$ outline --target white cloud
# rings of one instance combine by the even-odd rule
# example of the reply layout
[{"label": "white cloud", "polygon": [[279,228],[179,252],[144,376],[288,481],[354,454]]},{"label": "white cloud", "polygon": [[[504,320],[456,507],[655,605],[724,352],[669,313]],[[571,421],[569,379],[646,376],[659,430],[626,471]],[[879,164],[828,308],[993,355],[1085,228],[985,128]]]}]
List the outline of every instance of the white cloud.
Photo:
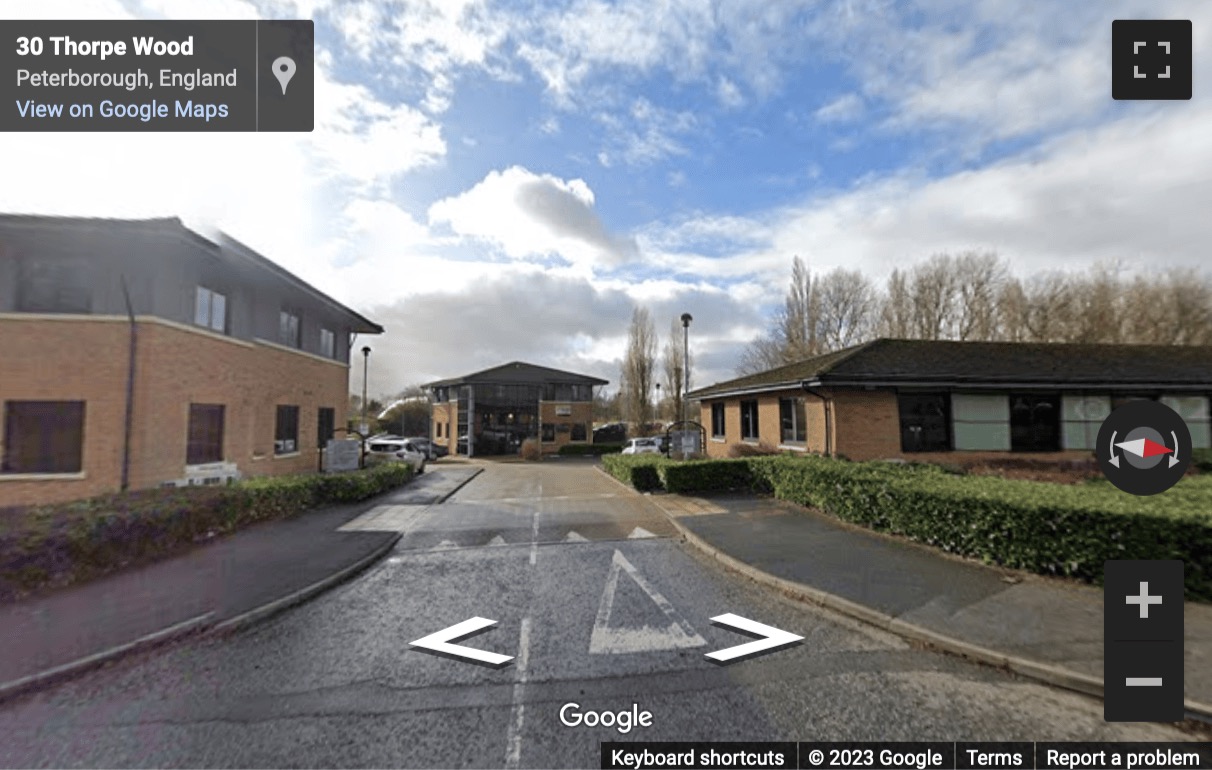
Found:
[{"label": "white cloud", "polygon": [[609,233],[594,210],[594,195],[582,179],[563,180],[549,174],[539,175],[517,165],[501,171],[494,171],[467,192],[434,203],[429,210],[430,225],[447,225],[458,235],[483,241],[499,248],[504,255],[517,260],[537,260],[554,257],[583,265],[612,265],[634,258],[636,251],[634,241]]},{"label": "white cloud", "polygon": [[721,103],[727,107],[734,109],[744,105],[745,101],[744,97],[739,88],[733,81],[726,77],[721,76],[718,81],[717,90],[717,95]]},{"label": "white cloud", "polygon": [[863,99],[856,93],[848,93],[834,99],[817,110],[814,114],[817,120],[823,123],[842,123],[851,122],[861,117],[864,111]]}]

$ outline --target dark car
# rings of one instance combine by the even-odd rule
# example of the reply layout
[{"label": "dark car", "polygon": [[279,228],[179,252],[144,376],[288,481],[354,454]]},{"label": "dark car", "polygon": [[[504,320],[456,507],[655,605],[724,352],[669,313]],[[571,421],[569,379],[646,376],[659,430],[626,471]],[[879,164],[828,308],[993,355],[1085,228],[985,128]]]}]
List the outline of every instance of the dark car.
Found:
[{"label": "dark car", "polygon": [[448,454],[449,450],[444,446],[437,444],[430,439],[425,437],[409,437],[409,441],[415,446],[423,451],[430,460],[435,460]]},{"label": "dark car", "polygon": [[594,443],[619,443],[627,440],[627,426],[623,423],[612,423],[593,428],[593,439]]}]

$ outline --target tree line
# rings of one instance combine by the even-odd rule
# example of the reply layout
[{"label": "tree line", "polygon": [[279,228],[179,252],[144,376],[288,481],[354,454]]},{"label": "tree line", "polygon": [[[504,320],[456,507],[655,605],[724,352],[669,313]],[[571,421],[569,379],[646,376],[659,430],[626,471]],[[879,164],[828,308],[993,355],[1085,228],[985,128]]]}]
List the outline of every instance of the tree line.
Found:
[{"label": "tree line", "polygon": [[1130,275],[1117,263],[1101,263],[1083,271],[1047,271],[1021,279],[1012,275],[1006,261],[993,252],[967,252],[956,255],[942,253],[908,269],[894,269],[881,288],[861,271],[839,268],[815,275],[798,255],[793,259],[790,284],[783,303],[767,332],[748,345],[736,370],[738,375],[750,374],[854,345],[879,337],[939,340],[1166,344],[1171,345],[1212,345],[1212,278],[1192,268],[1171,268],[1148,275]]},{"label": "tree line", "polygon": [[[684,333],[679,317],[672,318],[663,345],[659,341],[654,320],[648,308],[638,306],[633,312],[628,332],[627,346],[621,368],[619,389],[614,404],[602,403],[601,412],[617,413],[626,421],[643,426],[660,419],[678,419],[682,412],[687,363],[684,346]],[[658,362],[658,345],[660,345],[660,358]]]}]

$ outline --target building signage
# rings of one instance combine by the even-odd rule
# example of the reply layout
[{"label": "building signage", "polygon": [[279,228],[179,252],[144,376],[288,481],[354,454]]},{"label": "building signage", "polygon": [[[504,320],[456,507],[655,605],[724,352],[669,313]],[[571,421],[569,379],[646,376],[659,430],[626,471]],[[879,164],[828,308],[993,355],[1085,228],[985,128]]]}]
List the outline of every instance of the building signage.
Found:
[{"label": "building signage", "polygon": [[560,404],[555,406],[555,416],[571,416],[572,412],[572,408],[570,404]]},{"label": "building signage", "polygon": [[353,439],[330,439],[327,443],[326,447],[324,468],[325,472],[337,472],[355,470],[359,467],[361,442]]}]

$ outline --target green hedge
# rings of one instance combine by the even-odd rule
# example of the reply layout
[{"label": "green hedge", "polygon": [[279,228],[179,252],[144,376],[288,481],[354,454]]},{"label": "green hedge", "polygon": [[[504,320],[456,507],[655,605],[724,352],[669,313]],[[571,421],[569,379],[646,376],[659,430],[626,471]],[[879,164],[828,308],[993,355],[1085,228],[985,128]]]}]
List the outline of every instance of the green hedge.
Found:
[{"label": "green hedge", "polygon": [[568,444],[563,446],[558,450],[557,454],[561,456],[594,456],[612,454],[621,452],[625,445],[623,442],[602,442],[604,443],[581,444]]},{"label": "green hedge", "polygon": [[698,492],[719,492],[753,488],[753,475],[748,459],[710,459],[682,462],[669,462],[659,466],[658,473],[661,484],[667,491],[675,493]]},{"label": "green hedge", "polygon": [[144,563],[178,551],[192,543],[237,530],[254,523],[288,517],[320,505],[359,501],[401,485],[411,478],[411,468],[402,464],[390,464],[358,472],[253,478],[230,486],[169,488],[110,495],[77,502],[0,511],[0,600],[7,600],[41,587],[66,585],[97,577],[127,565]]},{"label": "green hedge", "polygon": [[950,474],[936,466],[882,462],[856,463],[812,456],[797,457],[762,457],[678,463],[644,458],[623,458],[608,469],[623,481],[640,480],[650,490],[654,481],[675,492],[716,491],[743,486],[747,475],[749,487],[798,504],[817,508],[846,521],[903,536],[958,554],[1009,567],[1100,582],[1106,559],[1179,559],[1184,561],[1188,596],[1212,601],[1212,477],[1191,476],[1161,495],[1135,498],[1100,480],[1079,486]]},{"label": "green hedge", "polygon": [[662,456],[650,454],[640,455],[629,455],[614,454],[602,456],[603,467],[616,478],[640,491],[660,490],[663,486],[659,473],[659,467],[673,462]]},{"label": "green hedge", "polygon": [[1195,449],[1192,453],[1194,466],[1200,471],[1206,473],[1212,473],[1212,449],[1204,448],[1206,449]]}]

